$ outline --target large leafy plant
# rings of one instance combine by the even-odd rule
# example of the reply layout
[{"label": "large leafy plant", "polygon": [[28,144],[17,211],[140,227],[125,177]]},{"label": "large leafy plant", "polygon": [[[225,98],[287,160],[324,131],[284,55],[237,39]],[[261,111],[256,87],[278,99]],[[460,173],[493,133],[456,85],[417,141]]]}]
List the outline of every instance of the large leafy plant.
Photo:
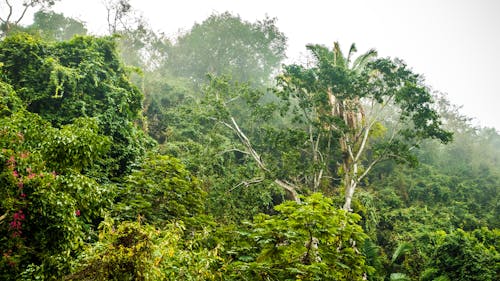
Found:
[{"label": "large leafy plant", "polygon": [[360,217],[334,207],[331,199],[325,197],[317,192],[308,197],[304,198],[303,202],[288,201],[275,207],[278,214],[273,216],[263,214],[256,216],[250,227],[249,233],[243,236],[253,241],[253,248],[242,248],[243,251],[239,251],[237,246],[233,249],[234,257],[239,260],[230,265],[231,275],[235,280],[246,280],[250,278],[254,280],[362,280],[364,275],[372,269],[365,264],[365,259],[361,252],[361,248],[366,237],[362,229],[357,223]]},{"label": "large leafy plant", "polygon": [[0,145],[2,149],[0,156],[0,185],[2,189],[0,196],[0,249],[2,256],[0,263],[0,277],[6,280],[18,280],[21,273],[27,278],[57,278],[71,267],[71,258],[92,235],[94,220],[102,216],[102,211],[110,202],[109,193],[93,179],[84,175],[83,171],[91,168],[92,163],[102,157],[110,147],[107,138],[99,134],[95,120],[88,118],[78,119],[77,123],[64,126],[60,129],[55,128],[36,114],[26,111],[10,86],[0,81],[2,92],[0,124]]},{"label": "large leafy plant", "polygon": [[129,71],[121,62],[117,53],[115,40],[109,37],[101,38],[80,36],[68,41],[54,43],[41,40],[23,33],[5,38],[0,44],[0,59],[3,63],[2,73],[7,83],[11,84],[29,111],[36,113],[56,127],[71,123],[81,117],[95,117],[101,132],[112,139],[111,147],[105,164],[110,176],[120,175],[129,171],[131,165],[144,153],[145,149],[150,143],[143,133],[134,123],[141,118],[142,94],[128,79]]}]

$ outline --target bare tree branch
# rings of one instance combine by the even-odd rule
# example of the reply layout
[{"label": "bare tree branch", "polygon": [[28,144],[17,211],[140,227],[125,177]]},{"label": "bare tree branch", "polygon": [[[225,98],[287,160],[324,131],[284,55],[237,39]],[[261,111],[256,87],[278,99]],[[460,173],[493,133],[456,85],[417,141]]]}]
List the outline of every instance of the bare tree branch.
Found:
[{"label": "bare tree branch", "polygon": [[7,24],[9,23],[7,22],[9,22],[13,12],[13,8],[11,4],[10,4],[8,0],[5,0],[6,3],[9,9],[9,13],[4,22]]},{"label": "bare tree branch", "polygon": [[20,16],[20,17],[13,23],[17,25],[24,17],[28,8],[33,6],[34,5],[34,1],[30,1],[29,4],[27,3],[24,4],[24,8]]},{"label": "bare tree branch", "polygon": [[[257,164],[259,168],[267,174],[271,173],[267,167],[258,153],[253,147],[253,146],[248,138],[241,129],[233,116],[229,117],[231,124],[224,121],[213,118],[223,125],[235,132],[238,137],[243,145],[247,148],[247,153],[251,156]],[[285,180],[275,179],[274,182],[288,192],[293,200],[300,203],[300,199],[297,190],[298,188],[293,184]],[[219,99],[219,97],[216,93],[216,98]]]},{"label": "bare tree branch", "polygon": [[260,183],[264,181],[265,179],[261,177],[262,178],[257,178],[247,181],[243,181],[226,192],[231,192],[241,186],[243,186],[247,187],[251,185]]}]

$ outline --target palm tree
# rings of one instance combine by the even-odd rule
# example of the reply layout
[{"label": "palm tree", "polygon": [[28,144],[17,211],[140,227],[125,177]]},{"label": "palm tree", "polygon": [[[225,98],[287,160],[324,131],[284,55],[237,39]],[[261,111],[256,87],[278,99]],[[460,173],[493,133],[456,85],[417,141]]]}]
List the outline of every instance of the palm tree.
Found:
[{"label": "palm tree", "polygon": [[[326,90],[328,101],[329,114],[335,120],[341,121],[329,124],[330,128],[341,133],[339,141],[341,150],[343,157],[341,165],[342,180],[345,190],[345,200],[344,209],[351,212],[351,203],[355,188],[366,174],[359,175],[361,157],[366,147],[370,130],[375,122],[366,122],[365,110],[358,93],[340,92],[335,92],[333,83],[337,81],[326,81],[327,86]],[[323,46],[315,45],[311,45],[307,48],[311,50],[318,63],[319,77],[323,76],[328,77],[328,75],[322,75],[322,72],[326,74],[330,72],[339,72],[338,77],[355,77],[363,72],[368,63],[376,58],[377,52],[373,49],[370,50],[358,57],[353,62],[353,57],[357,50],[355,44],[351,44],[347,57],[342,53],[339,43],[335,42],[332,52]],[[371,167],[364,171],[367,173]]]},{"label": "palm tree", "polygon": [[[337,162],[337,169],[345,194],[344,210],[351,211],[352,199],[355,189],[377,163],[389,159],[395,159],[400,162],[416,162],[415,158],[410,152],[411,148],[425,138],[435,138],[445,143],[451,140],[451,133],[442,129],[439,115],[432,107],[432,98],[420,75],[415,74],[400,60],[377,58],[376,50],[370,50],[353,60],[357,48],[352,44],[346,57],[337,42],[331,50],[321,45],[308,45],[315,59],[313,67],[307,67],[296,65],[286,66],[284,74],[280,76],[280,95],[287,99],[295,99],[295,107],[300,107],[304,121],[321,130],[326,131],[335,136],[341,155]],[[327,150],[316,153],[324,159],[327,154],[333,160],[335,152],[329,144]],[[383,127],[382,122],[391,123],[389,128]],[[320,139],[311,138],[311,143]]]}]

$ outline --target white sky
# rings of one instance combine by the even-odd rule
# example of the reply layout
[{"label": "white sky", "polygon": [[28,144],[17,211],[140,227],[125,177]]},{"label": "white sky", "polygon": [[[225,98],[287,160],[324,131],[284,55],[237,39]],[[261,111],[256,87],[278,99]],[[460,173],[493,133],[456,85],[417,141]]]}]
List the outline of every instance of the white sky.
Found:
[{"label": "white sky", "polygon": [[[462,113],[477,119],[475,123],[500,129],[500,35],[500,0],[325,0],[289,1],[267,0],[181,0],[175,1],[131,0],[132,6],[141,11],[154,29],[173,36],[180,30],[187,30],[196,22],[201,22],[212,13],[228,11],[240,15],[244,20],[253,21],[264,18],[266,14],[279,20],[277,24],[280,30],[286,34],[289,40],[288,57],[296,60],[305,50],[304,46],[309,43],[317,43],[332,46],[334,41],[338,41],[345,49],[354,41],[360,53],[372,48],[376,48],[381,56],[399,57],[418,73],[424,74],[428,85],[438,91],[447,93],[452,103],[463,106]],[[62,0],[55,7],[56,11],[85,21],[93,33],[106,33],[106,12],[101,0]]]}]

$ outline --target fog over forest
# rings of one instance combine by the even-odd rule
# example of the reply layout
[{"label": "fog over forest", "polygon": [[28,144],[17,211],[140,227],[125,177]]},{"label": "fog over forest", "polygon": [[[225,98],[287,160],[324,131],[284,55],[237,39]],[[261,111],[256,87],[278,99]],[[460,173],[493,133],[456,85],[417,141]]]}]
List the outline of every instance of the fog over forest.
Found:
[{"label": "fog over forest", "polygon": [[[89,1],[79,17],[72,12],[78,3],[68,0],[0,0],[0,280],[423,280],[499,280],[500,205],[500,136],[497,127],[480,126],[474,116],[490,116],[486,124],[498,124],[493,114],[468,114],[451,99],[456,94],[440,88],[439,76],[417,71],[426,68],[394,47],[365,45],[378,41],[367,35],[346,42],[325,32],[320,38],[313,31],[324,30],[314,19],[302,18],[317,42],[304,42],[300,56],[297,52],[298,33],[290,32],[289,12],[279,16],[284,7],[269,2],[269,14],[253,19],[248,15],[266,10],[264,3],[240,14],[236,11],[246,6],[239,1],[203,2],[191,16],[176,17],[183,32],[168,32],[158,27],[151,7],[159,2],[123,0]],[[461,75],[472,80],[456,79],[457,86],[480,80],[465,57]],[[391,2],[383,6],[368,6],[384,13],[410,9]],[[491,22],[491,13],[471,5],[470,14],[484,13],[484,19],[474,27]],[[489,82],[478,88],[477,99],[499,89]],[[497,98],[492,96],[486,106],[494,106]],[[82,17],[93,8],[92,19]],[[482,71],[490,76],[489,63]],[[384,22],[386,28],[399,22]],[[185,3],[176,7],[180,15]],[[429,11],[430,19],[439,13]],[[359,21],[367,10],[360,10]]]},{"label": "fog over forest", "polygon": [[[500,103],[499,89],[495,81],[500,73],[496,67],[500,62],[500,55],[497,51],[500,47],[500,38],[496,27],[500,25],[500,19],[495,12],[500,10],[500,2],[493,0],[470,1],[466,0],[424,0],[416,1],[378,0],[366,1],[362,0],[336,1],[310,0],[305,6],[301,1],[290,1],[285,7],[279,1],[211,0],[200,1],[194,0],[187,0],[171,5],[153,0],[131,0],[131,4],[146,20],[153,30],[164,33],[172,39],[180,32],[186,32],[196,22],[200,23],[213,13],[230,12],[252,22],[263,18],[267,15],[278,18],[276,25],[288,37],[286,54],[289,58],[288,62],[293,62],[308,54],[304,46],[311,43],[331,46],[335,40],[348,45],[354,41],[361,50],[376,48],[382,57],[390,56],[402,58],[418,73],[424,74],[430,86],[435,90],[449,94],[450,101],[462,107],[461,113],[473,118],[472,123],[479,125],[500,128],[500,118],[495,105]],[[88,0],[83,2],[77,1],[59,1],[53,8],[58,12],[81,19],[87,23],[90,32],[100,34],[107,33],[106,12],[102,0]]]}]

